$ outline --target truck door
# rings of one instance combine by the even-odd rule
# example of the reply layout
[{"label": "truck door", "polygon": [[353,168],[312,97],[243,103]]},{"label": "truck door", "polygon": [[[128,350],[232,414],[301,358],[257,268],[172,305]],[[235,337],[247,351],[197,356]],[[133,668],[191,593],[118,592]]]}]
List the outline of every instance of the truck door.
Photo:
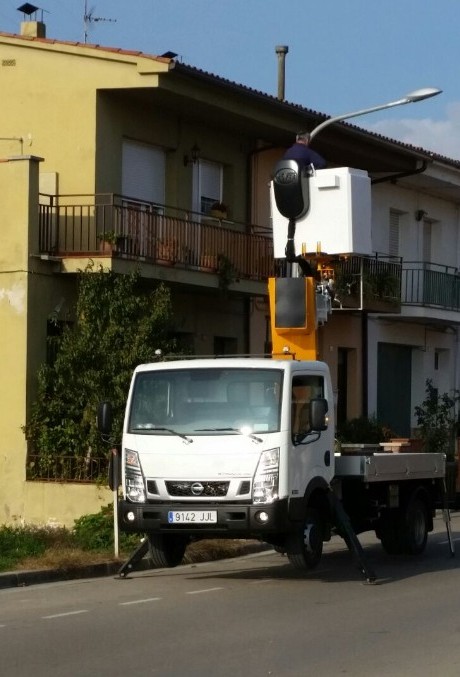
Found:
[{"label": "truck door", "polygon": [[301,374],[293,375],[291,389],[291,441],[290,486],[292,491],[301,496],[310,482],[314,477],[322,477],[328,484],[332,478],[334,465],[333,460],[334,449],[333,412],[331,412],[330,421],[326,430],[320,432],[312,430],[310,422],[310,406],[313,399],[326,397],[324,379],[322,375]]}]

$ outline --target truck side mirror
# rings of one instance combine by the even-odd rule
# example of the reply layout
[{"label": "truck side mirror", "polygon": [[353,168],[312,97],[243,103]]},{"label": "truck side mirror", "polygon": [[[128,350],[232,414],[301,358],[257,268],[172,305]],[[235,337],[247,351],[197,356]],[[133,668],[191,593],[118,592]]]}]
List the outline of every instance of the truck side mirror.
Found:
[{"label": "truck side mirror", "polygon": [[100,433],[105,435],[109,435],[112,431],[113,419],[113,410],[112,406],[110,402],[104,401],[99,404],[97,415],[97,426]]},{"label": "truck side mirror", "polygon": [[281,160],[275,166],[273,177],[273,187],[276,206],[281,215],[290,220],[295,220],[299,219],[306,214],[310,206],[308,167],[301,168],[297,161],[293,160]]},{"label": "truck side mirror", "polygon": [[327,419],[328,403],[325,398],[316,398],[311,400],[310,405],[310,430],[316,432],[323,431],[327,429]]}]

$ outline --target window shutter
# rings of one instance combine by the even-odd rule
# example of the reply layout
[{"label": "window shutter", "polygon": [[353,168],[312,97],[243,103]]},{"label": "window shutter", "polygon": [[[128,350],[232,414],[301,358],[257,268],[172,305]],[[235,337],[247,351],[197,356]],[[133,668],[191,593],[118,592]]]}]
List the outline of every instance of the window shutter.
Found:
[{"label": "window shutter", "polygon": [[390,210],[389,231],[389,256],[399,257],[399,237],[400,217],[399,213],[393,210]]},{"label": "window shutter", "polygon": [[165,152],[160,148],[137,142],[124,140],[122,151],[122,193],[124,197],[128,197],[147,202],[151,202],[164,205],[165,199]]}]

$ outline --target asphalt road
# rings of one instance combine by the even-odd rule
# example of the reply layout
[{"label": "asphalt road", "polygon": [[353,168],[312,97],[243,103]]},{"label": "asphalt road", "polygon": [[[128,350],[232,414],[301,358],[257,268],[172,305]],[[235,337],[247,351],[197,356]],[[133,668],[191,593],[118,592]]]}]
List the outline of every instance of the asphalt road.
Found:
[{"label": "asphalt road", "polygon": [[99,677],[124,675],[154,675],[164,677],[260,677],[269,675],[290,677],[347,675],[354,677],[459,677],[460,665],[460,514],[454,514],[452,524],[459,551],[456,558],[450,558],[443,521],[436,519],[436,530],[422,559],[388,557],[373,536],[361,536],[367,558],[379,577],[376,585],[366,585],[342,541],[337,538],[327,545],[319,568],[303,576],[294,571],[283,556],[270,551],[238,559],[130,574],[127,579],[97,578],[0,590],[0,674],[4,677]]}]

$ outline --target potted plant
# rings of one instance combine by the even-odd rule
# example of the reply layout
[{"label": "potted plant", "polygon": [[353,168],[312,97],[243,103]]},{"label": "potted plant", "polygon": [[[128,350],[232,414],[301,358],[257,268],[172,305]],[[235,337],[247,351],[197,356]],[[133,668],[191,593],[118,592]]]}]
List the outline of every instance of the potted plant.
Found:
[{"label": "potted plant", "polygon": [[217,269],[218,263],[218,259],[217,255],[206,252],[201,255],[200,264],[201,269],[203,270],[215,272]]},{"label": "potted plant", "polygon": [[379,423],[375,416],[361,416],[346,421],[337,426],[337,441],[338,449],[343,453],[358,453],[364,451],[368,452],[377,451],[381,451],[381,444],[390,438],[392,433],[387,427]]},{"label": "potted plant", "polygon": [[114,231],[105,231],[97,235],[99,243],[99,250],[104,253],[111,254],[113,251],[117,251],[117,247],[122,239],[122,236]]},{"label": "potted plant", "polygon": [[164,265],[174,265],[177,259],[177,241],[173,238],[169,239],[161,239],[157,241],[156,254],[156,259]]},{"label": "potted plant", "polygon": [[226,291],[231,283],[233,283],[236,277],[236,271],[230,259],[224,254],[220,253],[217,257],[217,271],[219,279],[219,286],[222,291]]},{"label": "potted plant", "polygon": [[210,212],[210,216],[220,219],[227,219],[228,212],[228,208],[227,207],[224,203],[216,201],[211,207]]}]

